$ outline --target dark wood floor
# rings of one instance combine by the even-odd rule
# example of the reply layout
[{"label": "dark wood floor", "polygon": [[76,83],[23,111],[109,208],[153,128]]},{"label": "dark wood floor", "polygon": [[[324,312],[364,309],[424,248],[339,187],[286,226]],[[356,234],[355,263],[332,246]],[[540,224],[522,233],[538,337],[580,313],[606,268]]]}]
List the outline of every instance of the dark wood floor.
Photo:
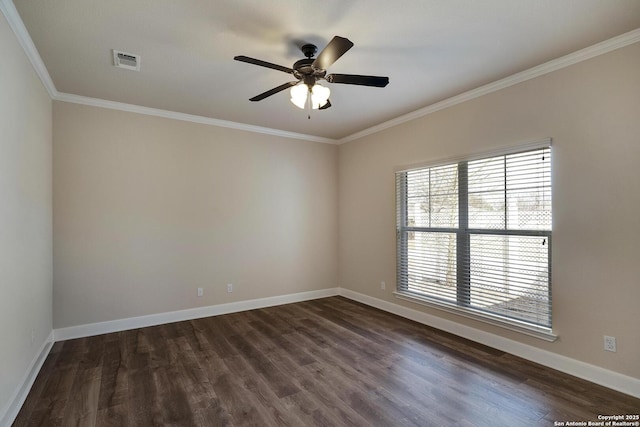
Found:
[{"label": "dark wood floor", "polygon": [[235,425],[283,426],[332,425],[379,426],[428,425],[491,426],[553,426],[555,421],[597,421],[597,415],[637,414],[640,410],[640,400],[517,358],[337,296],[318,300],[55,343],[14,425],[71,426],[151,426],[155,425],[198,426]]}]

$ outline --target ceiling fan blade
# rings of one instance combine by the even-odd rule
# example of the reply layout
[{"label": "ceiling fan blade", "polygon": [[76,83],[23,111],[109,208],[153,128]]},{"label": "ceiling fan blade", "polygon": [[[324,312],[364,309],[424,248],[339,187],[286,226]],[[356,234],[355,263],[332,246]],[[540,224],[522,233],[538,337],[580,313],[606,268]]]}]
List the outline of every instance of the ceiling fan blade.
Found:
[{"label": "ceiling fan blade", "polygon": [[300,82],[298,81],[291,81],[263,93],[256,96],[252,98],[250,98],[250,101],[259,101],[268,97],[284,90],[293,86],[294,86]]},{"label": "ceiling fan blade", "polygon": [[273,69],[287,73],[291,74],[293,73],[293,69],[275,64],[264,61],[241,55],[242,56],[235,56],[234,59],[235,60],[264,67]]},{"label": "ceiling fan blade", "polygon": [[385,87],[389,82],[389,77],[371,76],[360,75],[342,74],[329,74],[325,76],[326,80],[331,83],[337,83],[357,85],[371,86],[378,87]]},{"label": "ceiling fan blade", "polygon": [[312,64],[312,67],[325,70],[330,66],[354,45],[349,39],[338,36],[335,36],[321,52]]},{"label": "ceiling fan blade", "polygon": [[331,104],[330,100],[327,100],[327,103],[321,107],[319,107],[319,110],[324,110],[329,108],[330,106],[331,108]]}]

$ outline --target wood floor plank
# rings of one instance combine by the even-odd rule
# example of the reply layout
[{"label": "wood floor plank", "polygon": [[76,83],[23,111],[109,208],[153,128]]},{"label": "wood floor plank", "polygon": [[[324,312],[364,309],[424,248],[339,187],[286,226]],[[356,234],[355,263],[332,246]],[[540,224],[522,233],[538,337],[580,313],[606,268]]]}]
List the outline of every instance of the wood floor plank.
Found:
[{"label": "wood floor plank", "polygon": [[207,420],[213,420],[220,421],[222,425],[228,421],[225,409],[222,406],[220,400],[208,378],[198,361],[198,357],[202,355],[203,348],[199,346],[200,342],[197,338],[195,334],[188,334],[176,340],[172,340],[171,344],[175,346],[175,351],[177,359],[173,364],[175,371],[174,381],[178,383],[185,396],[191,412],[194,416],[194,421],[196,425],[204,422]]},{"label": "wood floor plank", "polygon": [[112,345],[107,345],[104,349],[104,356],[101,374],[101,386],[98,404],[98,410],[103,410],[109,407],[122,405],[126,403],[127,393],[127,371],[122,351],[119,345],[119,341],[115,341]]},{"label": "wood floor plank", "polygon": [[[313,418],[313,424],[321,423],[325,420],[319,418],[319,414],[322,414],[323,418],[329,418],[328,423],[340,426],[366,426],[371,424],[343,400],[336,400],[334,390],[336,385],[325,381],[319,381],[316,376],[318,372],[316,367],[312,365],[304,365],[302,368],[306,370],[305,375],[302,375],[299,381],[301,389],[305,392],[283,398],[289,406],[298,406],[298,411],[308,411]],[[313,406],[310,406],[307,402],[309,399],[313,401]]]},{"label": "wood floor plank", "polygon": [[222,358],[231,357],[237,355],[237,351],[230,343],[227,338],[232,334],[232,329],[227,319],[223,316],[204,319],[200,319],[193,321],[200,331],[204,333],[213,350]]},{"label": "wood floor plank", "polygon": [[[292,426],[292,427],[301,425],[300,419],[285,406],[281,397],[276,393],[280,390],[274,386],[262,375],[254,369],[250,360],[243,357],[234,357],[225,360],[225,363],[241,384],[246,396],[251,396],[254,406],[263,417],[265,425]],[[294,394],[298,394],[298,391],[292,393],[288,393],[284,396],[290,396]]]},{"label": "wood floor plank", "polygon": [[152,376],[155,388],[157,394],[156,407],[161,419],[164,424],[174,425],[193,426],[195,425],[193,414],[189,405],[189,401],[185,391],[176,380],[178,373],[177,367],[171,365],[166,367],[160,367],[153,370]]},{"label": "wood floor plank", "polygon": [[98,407],[98,402],[100,386],[100,369],[92,366],[87,367],[79,366],[72,388],[72,391],[65,407],[64,415],[62,421],[62,425],[87,426],[91,426],[95,425]]},{"label": "wood floor plank", "polygon": [[288,373],[278,369],[267,357],[246,339],[238,335],[230,337],[232,343],[249,363],[257,374],[262,376],[268,383],[276,395],[280,398],[298,392],[299,390],[292,381]]},{"label": "wood floor plank", "polygon": [[[46,373],[47,377],[46,385],[41,393],[41,397],[37,399],[34,405],[34,415],[26,420],[26,425],[61,425],[64,413],[67,406],[67,402],[73,391],[73,386],[78,368],[79,362],[72,364],[68,363],[60,364],[58,359],[53,369]],[[25,402],[25,407],[29,402]]]},{"label": "wood floor plank", "polygon": [[[268,409],[263,406],[253,393],[250,392],[245,386],[243,377],[247,375],[256,375],[250,367],[242,367],[237,359],[242,359],[241,356],[231,356],[223,360],[216,357],[207,358],[207,363],[208,367],[207,372],[208,376],[220,398],[223,406],[229,414],[233,424],[240,425],[267,425],[271,424],[276,425],[276,421]],[[277,400],[273,403],[277,405]]]},{"label": "wood floor plank", "polygon": [[122,347],[126,356],[127,376],[128,391],[127,412],[129,414],[132,425],[142,426],[149,425],[147,426],[161,425],[161,417],[158,406],[158,397],[155,383],[150,365],[151,359],[149,353],[139,353],[138,350],[144,350],[144,345],[138,346],[138,338],[142,338],[143,335],[136,331],[125,331],[123,334],[123,340]]},{"label": "wood floor plank", "polygon": [[13,425],[18,426],[270,426],[530,426],[553,426],[555,421],[597,421],[598,414],[637,414],[640,410],[640,400],[516,357],[341,297],[334,297],[55,343]]}]

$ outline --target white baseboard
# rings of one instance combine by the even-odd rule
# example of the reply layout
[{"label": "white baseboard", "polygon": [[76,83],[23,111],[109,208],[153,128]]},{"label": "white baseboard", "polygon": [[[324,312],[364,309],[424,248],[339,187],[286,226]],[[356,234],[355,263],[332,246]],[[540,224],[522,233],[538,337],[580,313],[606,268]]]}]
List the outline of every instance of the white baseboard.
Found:
[{"label": "white baseboard", "polygon": [[557,370],[630,395],[640,398],[640,379],[631,377],[515,341],[400,305],[343,288],[329,288],[319,290],[229,303],[137,317],[70,327],[53,330],[42,345],[39,352],[31,363],[19,387],[10,400],[10,404],[0,414],[0,427],[10,426],[23,404],[54,342],[169,323],[280,305],[339,295],[400,316],[512,354]]},{"label": "white baseboard", "polygon": [[339,287],[339,295],[382,310],[459,336],[520,357],[527,360],[534,362],[626,394],[640,398],[640,379],[628,376],[538,348],[464,325],[390,302]]},{"label": "white baseboard", "polygon": [[20,385],[13,394],[6,408],[0,414],[0,426],[5,427],[9,427],[14,421],[26,399],[27,396],[54,342],[54,334],[53,330],[45,340],[31,362],[20,383]]},{"label": "white baseboard", "polygon": [[338,287],[326,289],[241,301],[169,312],[102,322],[62,328],[54,330],[55,341],[60,341],[134,329],[182,321],[250,310],[334,296],[339,294]]},{"label": "white baseboard", "polygon": [[339,288],[324,289],[229,303],[170,312],[69,327],[53,330],[41,347],[39,352],[32,362],[18,388],[10,400],[10,404],[0,414],[0,427],[8,427],[12,424],[19,412],[54,342],[103,334],[169,323],[237,312],[311,300],[339,295]]}]

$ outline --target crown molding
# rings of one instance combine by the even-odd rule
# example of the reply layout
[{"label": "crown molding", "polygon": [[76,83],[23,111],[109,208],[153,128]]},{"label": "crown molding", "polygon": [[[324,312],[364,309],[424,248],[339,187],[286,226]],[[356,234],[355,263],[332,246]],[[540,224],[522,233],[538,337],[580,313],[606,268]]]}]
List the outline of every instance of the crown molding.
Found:
[{"label": "crown molding", "polygon": [[0,0],[0,9],[7,20],[10,27],[16,36],[26,55],[30,61],[34,69],[52,100],[58,93],[52,80],[23,22],[20,17],[18,12],[11,0]]},{"label": "crown molding", "polygon": [[332,144],[337,144],[339,140],[312,135],[286,131],[277,129],[235,122],[147,107],[59,92],[53,82],[12,0],[0,0],[0,9],[6,18],[10,27],[16,36],[20,44],[49,95],[53,100],[112,109],[160,117],[215,126],[299,140]]},{"label": "crown molding", "polygon": [[635,43],[640,42],[640,28],[639,28],[569,54],[488,84],[479,87],[390,120],[339,139],[338,143],[343,144],[413,120],[479,97],[558,70],[612,51]]},{"label": "crown molding", "polygon": [[196,123],[251,132],[307,141],[331,144],[338,144],[337,140],[323,137],[286,131],[272,128],[258,126],[194,115],[124,103],[59,92],[52,99],[59,101],[117,110]]},{"label": "crown molding", "polygon": [[185,121],[283,137],[300,140],[341,145],[430,114],[514,85],[555,71],[632,44],[640,42],[640,28],[631,31],[507,77],[465,92],[339,139],[328,138],[212,118],[105,100],[58,92],[29,34],[14,5],[12,0],[0,0],[0,8],[47,91],[53,100],[107,108]]}]

